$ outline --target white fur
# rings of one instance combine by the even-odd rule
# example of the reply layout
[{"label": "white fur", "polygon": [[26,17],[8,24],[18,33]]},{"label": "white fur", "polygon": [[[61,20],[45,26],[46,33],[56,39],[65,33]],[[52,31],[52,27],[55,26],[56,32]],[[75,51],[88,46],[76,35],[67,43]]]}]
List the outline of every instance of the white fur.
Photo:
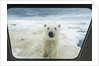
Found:
[{"label": "white fur", "polygon": [[[43,39],[43,55],[44,57],[48,56],[53,59],[54,58],[58,58],[58,48],[59,38],[58,39],[59,35],[60,30],[59,32],[60,28],[60,25],[53,25],[49,24],[51,25],[44,25],[45,31],[45,33]],[[54,37],[52,38],[50,38],[48,34],[51,30],[54,34]],[[49,29],[48,30],[48,28],[49,28]],[[55,28],[56,28],[56,29],[55,30]]]}]

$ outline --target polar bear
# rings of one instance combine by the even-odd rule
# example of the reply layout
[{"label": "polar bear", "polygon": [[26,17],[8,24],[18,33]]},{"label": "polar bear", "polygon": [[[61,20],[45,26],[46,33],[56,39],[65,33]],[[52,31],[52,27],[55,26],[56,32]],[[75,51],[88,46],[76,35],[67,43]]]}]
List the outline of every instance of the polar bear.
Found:
[{"label": "polar bear", "polygon": [[58,24],[57,25],[55,24],[47,24],[49,25],[45,24],[44,23],[45,33],[43,39],[43,43],[44,41],[43,46],[43,55],[44,57],[48,57],[52,59],[58,58],[58,46],[59,40],[60,26],[62,25]]}]

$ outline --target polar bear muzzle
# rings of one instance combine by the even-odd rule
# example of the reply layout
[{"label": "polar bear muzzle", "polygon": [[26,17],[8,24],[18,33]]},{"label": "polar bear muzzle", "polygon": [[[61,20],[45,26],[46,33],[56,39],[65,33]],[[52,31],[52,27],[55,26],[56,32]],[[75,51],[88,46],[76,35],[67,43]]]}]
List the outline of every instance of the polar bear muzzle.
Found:
[{"label": "polar bear muzzle", "polygon": [[48,34],[50,38],[53,38],[54,36],[54,34],[51,30]]}]

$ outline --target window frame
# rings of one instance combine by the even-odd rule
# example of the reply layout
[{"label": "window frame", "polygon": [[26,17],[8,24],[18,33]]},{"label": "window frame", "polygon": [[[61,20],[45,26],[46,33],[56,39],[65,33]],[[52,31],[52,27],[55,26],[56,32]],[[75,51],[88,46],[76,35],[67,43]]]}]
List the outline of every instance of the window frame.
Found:
[{"label": "window frame", "polygon": [[[83,59],[85,58],[80,56],[84,55],[85,52],[87,52],[83,50],[86,48],[87,48],[86,50],[90,49],[88,48],[89,46],[91,46],[91,50],[90,50],[91,54],[91,57],[90,62],[92,59],[92,18],[88,29],[84,40],[81,48],[79,53],[77,57],[73,59],[29,59],[31,58],[27,59],[23,58],[25,59],[20,58],[22,59],[16,58],[14,57],[12,53],[12,51],[10,39],[8,25],[7,28],[7,61],[17,61],[15,60],[24,61],[69,61],[73,60],[80,61],[81,59],[85,60]],[[88,8],[92,10],[92,4],[7,4],[7,9],[12,8]],[[88,38],[91,33],[91,39],[90,37],[91,44],[88,46],[89,42],[87,44]]]}]

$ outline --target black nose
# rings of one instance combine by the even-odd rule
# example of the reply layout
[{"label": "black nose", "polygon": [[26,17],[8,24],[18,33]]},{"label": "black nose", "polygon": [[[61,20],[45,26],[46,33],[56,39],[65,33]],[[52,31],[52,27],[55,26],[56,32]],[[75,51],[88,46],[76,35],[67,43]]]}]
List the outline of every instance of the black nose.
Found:
[{"label": "black nose", "polygon": [[54,36],[53,32],[50,32],[48,33],[49,37],[53,38]]}]

